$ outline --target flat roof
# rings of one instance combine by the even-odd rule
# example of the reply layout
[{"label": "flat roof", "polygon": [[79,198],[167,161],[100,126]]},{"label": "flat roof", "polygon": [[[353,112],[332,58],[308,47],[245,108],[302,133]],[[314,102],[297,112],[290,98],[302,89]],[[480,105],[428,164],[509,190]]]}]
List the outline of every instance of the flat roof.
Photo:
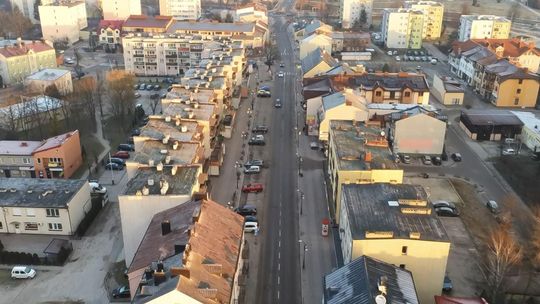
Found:
[{"label": "flat roof", "polygon": [[[161,171],[157,171],[157,167],[142,167],[138,168],[136,173],[126,186],[124,191],[124,195],[136,195],[146,187],[149,191],[149,195],[161,195],[161,189],[165,180],[168,184],[168,188],[165,194],[168,195],[191,195],[193,187],[198,181],[198,174],[200,167],[199,165],[181,166],[170,166],[164,165]],[[148,180],[152,180],[153,184],[151,186]]]},{"label": "flat roof", "polygon": [[184,101],[193,99],[194,102],[205,103],[212,103],[215,97],[215,93],[210,90],[203,90],[195,89],[197,90],[188,89],[184,86],[176,84],[172,86],[171,91],[166,94],[166,98],[161,101],[165,100],[180,101]]},{"label": "flat roof", "polygon": [[186,104],[182,102],[167,101],[162,100],[162,111],[164,116],[170,116],[175,118],[179,118],[188,120],[207,121],[212,125],[216,123],[215,114],[217,110],[217,106],[215,104],[201,103],[194,103]]},{"label": "flat roof", "polygon": [[69,70],[57,69],[48,68],[37,72],[31,75],[27,76],[26,80],[33,80],[50,81],[54,81],[67,74],[71,74]]},{"label": "flat roof", "polygon": [[16,141],[4,140],[0,142],[0,155],[12,155],[31,156],[34,150],[41,146],[41,141]]},{"label": "flat roof", "polygon": [[254,31],[255,23],[238,23],[240,22],[232,23],[204,22],[198,22],[176,21],[171,24],[167,32],[188,31],[205,31],[228,32],[238,32],[242,33]]},{"label": "flat roof", "polygon": [[52,207],[59,208],[65,208],[75,194],[83,187],[88,184],[86,180],[60,179],[17,178],[0,178],[0,206],[5,207],[19,207],[42,208]]},{"label": "flat roof", "polygon": [[[381,133],[383,130],[378,127],[367,126],[363,123],[359,123],[353,124],[352,121],[330,120],[329,138],[333,141],[333,147],[338,159],[338,169],[350,171],[360,170],[383,169],[399,169],[393,160],[393,155],[386,139]],[[365,160],[367,154],[371,153],[371,161]]]},{"label": "flat roof", "polygon": [[477,125],[491,126],[492,125],[506,125],[523,126],[523,124],[519,118],[510,111],[506,110],[465,110],[461,112],[461,115],[466,117],[472,124]]},{"label": "flat roof", "polygon": [[[156,165],[159,163],[167,164],[167,157],[169,161],[168,165],[187,165],[198,162],[202,157],[202,148],[199,143],[183,142],[177,144],[170,142],[164,145],[162,141],[154,140],[148,140],[143,142],[139,149],[138,149],[133,153],[131,158],[127,160],[127,163],[143,164],[148,165],[150,160],[153,160]],[[176,149],[174,148],[176,144]]]},{"label": "flat roof", "polygon": [[[447,234],[442,224],[429,203],[424,207],[399,204],[397,200],[418,200],[427,201],[427,195],[424,189],[420,185],[378,183],[374,184],[342,184],[342,204],[347,210],[350,227],[353,239],[386,238],[386,236],[378,237],[376,233],[392,233],[394,239],[412,239],[449,242]],[[406,213],[406,209],[419,210],[424,210],[430,214]],[[376,234],[367,238],[368,232]],[[413,239],[411,233],[417,234]]]},{"label": "flat roof", "polygon": [[[199,127],[198,123],[194,121],[189,121],[177,119],[171,119],[170,123],[166,121],[166,118],[156,117],[151,116],[147,124],[141,128],[139,137],[144,137],[157,140],[162,140],[168,135],[172,141],[173,140],[181,142],[200,141],[201,138],[196,138],[202,136],[202,127]],[[186,128],[186,132],[182,132],[182,127]],[[178,120],[178,126],[176,125]]]},{"label": "flat roof", "polygon": [[138,15],[130,15],[123,25],[123,28],[129,27],[142,28],[161,28],[166,29],[168,25],[174,17],[168,16],[158,16],[152,17],[154,16]]}]

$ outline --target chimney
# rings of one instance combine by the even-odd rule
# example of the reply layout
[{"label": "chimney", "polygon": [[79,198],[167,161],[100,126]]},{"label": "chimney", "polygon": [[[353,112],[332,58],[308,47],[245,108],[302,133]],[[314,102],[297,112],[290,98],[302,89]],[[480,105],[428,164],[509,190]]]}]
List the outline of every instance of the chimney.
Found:
[{"label": "chimney", "polygon": [[346,106],[352,106],[352,101],[348,99],[347,98],[345,102]]},{"label": "chimney", "polygon": [[179,143],[180,142],[176,141],[175,142],[173,145],[173,150],[177,150],[179,145]]},{"label": "chimney", "polygon": [[[171,232],[171,228],[170,221],[168,220],[166,220],[161,223],[162,236],[169,234]],[[176,248],[175,249],[176,251]]]},{"label": "chimney", "polygon": [[365,152],[365,154],[364,161],[367,162],[371,162],[372,160],[372,156],[371,152]]}]

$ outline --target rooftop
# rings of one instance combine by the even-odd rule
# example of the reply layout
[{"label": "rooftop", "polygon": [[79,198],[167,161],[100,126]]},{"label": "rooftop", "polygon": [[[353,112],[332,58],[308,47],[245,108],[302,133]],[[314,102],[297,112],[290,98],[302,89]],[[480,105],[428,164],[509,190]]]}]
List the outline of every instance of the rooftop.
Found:
[{"label": "rooftop", "polygon": [[383,131],[380,127],[372,125],[367,125],[363,123],[354,123],[351,121],[332,120],[330,123],[329,140],[333,143],[333,148],[338,159],[338,169],[349,171],[362,170],[385,169],[397,170],[398,168],[394,161],[387,141],[384,135],[381,135]]},{"label": "rooftop", "polygon": [[193,188],[198,182],[198,177],[200,169],[200,166],[196,165],[186,166],[170,166],[164,165],[159,172],[158,167],[144,167],[138,168],[135,175],[127,184],[124,195],[144,195],[144,189],[148,189],[148,195],[191,195]]},{"label": "rooftop", "polygon": [[215,112],[217,111],[217,107],[215,104],[201,103],[186,104],[185,102],[171,101],[167,101],[166,99],[162,99],[162,111],[164,116],[171,116],[171,117],[184,119],[209,122],[211,126],[215,125],[217,121],[217,115]]},{"label": "rooftop", "polygon": [[62,145],[69,139],[73,136],[78,134],[80,132],[77,130],[69,132],[53,137],[49,138],[42,142],[41,146],[40,146],[33,152],[35,153],[44,151],[58,147]]},{"label": "rooftop", "polygon": [[540,49],[535,46],[534,42],[528,42],[521,39],[515,38],[511,39],[478,39],[472,40],[476,43],[485,47],[495,54],[499,49],[501,52],[499,57],[518,57],[530,51],[540,57]]},{"label": "rooftop", "polygon": [[531,130],[534,130],[534,132],[540,135],[540,118],[535,115],[535,113],[531,112],[530,112],[509,111],[513,114],[522,122],[524,126]]},{"label": "rooftop", "polygon": [[88,187],[87,181],[83,180],[61,179],[47,179],[25,178],[0,178],[0,206],[5,207],[20,207],[43,208],[51,207],[60,208],[65,208],[77,192],[83,187]]},{"label": "rooftop", "polygon": [[471,122],[472,124],[477,125],[491,126],[492,125],[505,125],[522,126],[523,124],[519,118],[510,111],[504,110],[465,110],[461,112],[461,116]]},{"label": "rooftop", "polygon": [[330,36],[334,39],[370,39],[371,37],[370,33],[364,32],[346,32],[341,31],[337,32],[332,32]]},{"label": "rooftop", "polygon": [[511,22],[506,17],[491,15],[461,15],[462,20],[463,19],[470,20],[492,20],[502,22],[500,21]]},{"label": "rooftop", "polygon": [[326,62],[330,67],[337,65],[337,61],[329,54],[325,51],[321,50],[320,48],[316,48],[316,49],[305,56],[301,62],[302,70],[305,74],[310,71],[322,62]]},{"label": "rooftop", "polygon": [[417,304],[419,303],[412,274],[410,271],[367,256],[362,256],[357,259],[338,269],[329,274],[324,277],[324,296],[323,303],[328,304],[376,304],[375,298],[380,294],[379,289],[379,283],[382,276],[387,277],[386,286],[387,293],[385,296],[387,303],[398,304]]},{"label": "rooftop", "polygon": [[406,7],[410,5],[422,5],[439,6],[443,6],[443,4],[439,2],[435,1],[405,1],[405,5]]},{"label": "rooftop", "polygon": [[169,33],[172,33],[180,31],[205,31],[209,32],[213,31],[218,32],[241,33],[250,33],[254,31],[255,23],[242,23],[238,22],[234,23],[203,22],[202,22],[175,21],[177,22],[173,22],[168,30]]},{"label": "rooftop", "polygon": [[39,96],[31,97],[20,103],[18,103],[1,108],[0,109],[0,115],[6,117],[18,119],[20,118],[32,116],[38,113],[44,113],[55,110],[60,109],[65,101],[44,95]]},{"label": "rooftop", "polygon": [[[378,183],[376,184],[348,184],[342,185],[342,204],[347,210],[352,236],[354,240],[363,239],[393,238],[398,239],[413,239],[435,241],[449,242],[445,229],[430,205],[427,205],[427,195],[423,188],[417,185]],[[412,202],[399,202],[399,200],[412,200]]]},{"label": "rooftop", "polygon": [[26,80],[34,80],[49,81],[53,81],[67,74],[71,74],[69,70],[58,69],[46,68],[48,69],[43,69],[29,76],[27,76]]},{"label": "rooftop", "polygon": [[350,78],[349,83],[352,86],[360,87],[362,89],[370,91],[380,87],[387,91],[400,91],[406,88],[408,88],[414,91],[429,92],[429,87],[424,75],[413,73],[366,73],[359,76],[354,76]]},{"label": "rooftop", "polygon": [[449,76],[439,75],[436,76],[439,77],[443,83],[446,92],[454,92],[461,93],[465,90],[461,87],[461,83],[457,80]]},{"label": "rooftop", "polygon": [[167,118],[155,117],[151,116],[147,125],[141,128],[141,133],[139,137],[157,140],[162,140],[168,135],[170,140],[182,142],[199,142],[202,138],[202,127],[199,126],[197,122],[171,118],[169,122]]},{"label": "rooftop", "polygon": [[480,297],[453,297],[442,295],[443,296],[435,295],[435,303],[438,304],[488,304],[488,302],[484,299]]},{"label": "rooftop", "polygon": [[84,0],[55,0],[53,1],[49,1],[49,3],[41,4],[44,6],[62,6],[73,7],[85,3]]},{"label": "rooftop", "polygon": [[396,112],[390,113],[388,115],[389,120],[395,121],[413,116],[420,114],[425,114],[429,116],[445,122],[448,120],[448,116],[440,113],[440,111],[429,110],[424,107],[419,105],[415,105],[415,106],[404,109]]},{"label": "rooftop", "polygon": [[106,29],[108,28],[121,30],[124,23],[124,21],[122,20],[100,20],[99,23],[98,27],[98,31],[100,31],[102,29]]},{"label": "rooftop", "polygon": [[1,48],[0,49],[0,55],[7,58],[24,55],[28,54],[30,52],[37,53],[54,50],[52,47],[43,41],[28,41],[22,40],[24,41],[10,40],[3,40],[0,44]]},{"label": "rooftop", "polygon": [[184,86],[178,85],[176,84],[172,86],[171,91],[167,93],[165,100],[180,101],[184,101],[193,99],[193,101],[201,103],[212,103],[215,97],[215,93],[210,90],[200,90],[196,89],[195,91]]},{"label": "rooftop", "polygon": [[39,141],[16,141],[4,140],[0,142],[0,155],[10,155],[27,156],[31,156],[34,150],[38,148],[42,143]]},{"label": "rooftop", "polygon": [[132,154],[132,157],[126,162],[128,163],[149,165],[152,160],[154,165],[161,163],[165,165],[188,165],[198,163],[203,159],[202,146],[198,143],[185,142],[181,143],[174,143],[170,140],[166,145],[162,141],[154,140],[148,140],[143,142],[141,146],[137,148],[136,152]]},{"label": "rooftop", "polygon": [[169,16],[158,16],[134,15],[130,15],[123,25],[123,28],[159,28],[165,31],[173,21],[173,17]]}]

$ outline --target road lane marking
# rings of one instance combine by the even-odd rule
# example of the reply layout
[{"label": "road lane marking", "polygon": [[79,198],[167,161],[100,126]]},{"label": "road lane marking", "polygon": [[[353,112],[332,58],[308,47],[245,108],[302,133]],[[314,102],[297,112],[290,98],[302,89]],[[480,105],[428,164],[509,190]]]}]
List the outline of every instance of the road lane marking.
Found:
[{"label": "road lane marking", "polygon": [[280,259],[280,252],[278,252],[278,259]]},{"label": "road lane marking", "polygon": [[279,237],[281,237],[281,230],[279,230]]},{"label": "road lane marking", "polygon": [[277,279],[277,284],[280,285],[280,276],[278,276]]},{"label": "road lane marking", "polygon": [[278,241],[278,247],[281,247],[281,241]]},{"label": "road lane marking", "polygon": [[277,294],[277,298],[279,301],[280,295],[280,293],[278,289]]},{"label": "road lane marking", "polygon": [[278,263],[278,271],[280,271],[280,263]]}]

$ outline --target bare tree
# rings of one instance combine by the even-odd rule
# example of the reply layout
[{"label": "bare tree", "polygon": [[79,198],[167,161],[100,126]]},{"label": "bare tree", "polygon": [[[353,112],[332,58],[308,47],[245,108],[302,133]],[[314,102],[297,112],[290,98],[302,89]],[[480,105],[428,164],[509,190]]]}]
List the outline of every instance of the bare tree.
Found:
[{"label": "bare tree", "polygon": [[156,113],[156,110],[158,105],[160,102],[160,101],[159,97],[154,97],[156,98],[152,98],[150,105],[152,110],[153,115],[157,114]]},{"label": "bare tree", "polygon": [[44,95],[45,95],[56,98],[60,98],[62,97],[56,85],[55,84],[51,84],[53,85],[50,85],[45,88]]},{"label": "bare tree", "polygon": [[6,22],[11,30],[13,32],[19,37],[23,37],[24,35],[32,26],[30,19],[23,15],[18,6],[14,6],[11,14],[8,14],[8,20],[4,20],[3,22]]},{"label": "bare tree", "polygon": [[128,127],[127,123],[131,121],[130,117],[133,113],[133,101],[135,100],[134,89],[135,79],[133,75],[121,70],[112,70],[107,75],[107,85],[109,101],[113,115],[121,124],[124,130]]},{"label": "bare tree", "polygon": [[265,63],[268,67],[269,71],[272,65],[273,65],[275,60],[278,59],[279,53],[277,47],[269,41],[268,40],[265,44],[263,51],[263,55],[265,59]]}]

